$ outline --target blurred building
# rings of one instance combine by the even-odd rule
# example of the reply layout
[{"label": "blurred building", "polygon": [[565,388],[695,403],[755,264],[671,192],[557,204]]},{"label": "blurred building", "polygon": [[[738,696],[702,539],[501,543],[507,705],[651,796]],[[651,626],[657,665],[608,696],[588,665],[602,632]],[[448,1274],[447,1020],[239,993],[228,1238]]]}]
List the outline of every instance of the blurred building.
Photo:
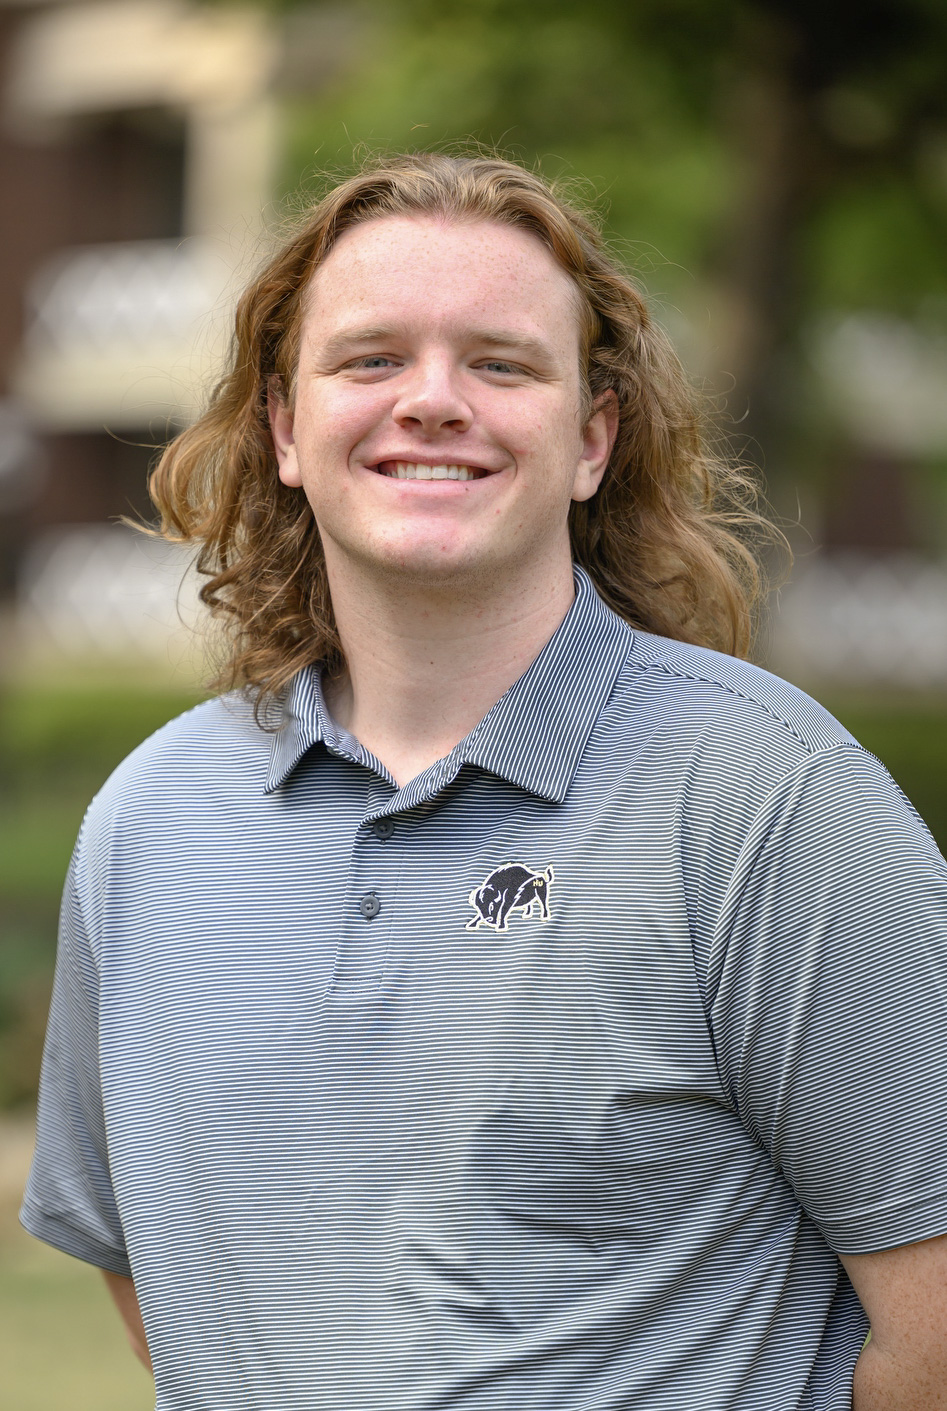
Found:
[{"label": "blurred building", "polygon": [[[156,554],[115,525],[119,516],[149,512],[145,478],[154,450],[196,413],[219,367],[228,337],[232,297],[263,251],[281,157],[277,90],[288,81],[319,86],[340,48],[338,16],[329,10],[301,35],[262,9],[193,0],[0,0],[0,442],[0,588],[10,591],[17,580],[33,611],[32,627],[72,641],[96,602],[114,601],[116,572],[133,595],[138,581],[147,598]],[[88,642],[104,636],[105,606]],[[125,629],[116,621],[117,645]]]},{"label": "blurred building", "polygon": [[[264,250],[284,145],[279,122],[288,96],[313,93],[345,64],[365,21],[355,0],[281,8],[215,0],[0,0],[0,484],[0,608],[15,595],[17,640],[79,655],[162,649],[177,620],[176,589],[184,566],[180,554],[119,525],[121,515],[149,514],[146,478],[156,448],[194,416],[218,370],[228,340],[232,298]],[[811,353],[843,439],[825,503],[806,506],[805,521],[822,552],[803,555],[774,615],[771,663],[794,680],[947,687],[947,571],[933,561],[947,528],[915,493],[922,459],[947,456],[947,346],[908,325],[865,315],[836,319],[813,331]]]},{"label": "blurred building", "polygon": [[31,526],[93,521],[143,506],[143,472],[151,444],[191,416],[219,353],[224,324],[208,318],[224,299],[233,273],[257,244],[273,186],[277,144],[271,88],[277,44],[262,15],[248,8],[193,7],[173,0],[108,0],[104,3],[11,3],[0,5],[0,69],[3,73],[0,184],[5,196],[0,217],[0,366],[8,417],[34,434],[43,468],[43,493],[32,502]]},{"label": "blurred building", "polygon": [[947,567],[943,555],[947,534],[947,499],[927,467],[947,461],[947,340],[942,333],[869,312],[826,320],[812,334],[811,355],[841,439],[823,502],[810,507],[807,518],[812,540],[801,548],[790,585],[779,596],[775,611],[771,659],[776,670],[805,685],[901,688],[942,692],[947,689]]}]

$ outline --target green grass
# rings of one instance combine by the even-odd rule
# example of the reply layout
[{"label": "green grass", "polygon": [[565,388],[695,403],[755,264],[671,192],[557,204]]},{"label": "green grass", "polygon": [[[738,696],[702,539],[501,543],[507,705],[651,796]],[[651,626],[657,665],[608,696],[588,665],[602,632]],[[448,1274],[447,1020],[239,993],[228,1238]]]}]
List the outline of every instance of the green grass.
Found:
[{"label": "green grass", "polygon": [[155,1403],[150,1375],[135,1361],[99,1271],[33,1240],[18,1224],[16,1213],[27,1166],[30,1145],[28,1121],[7,1119],[0,1124],[0,1354],[4,1406],[14,1411],[149,1411]]}]

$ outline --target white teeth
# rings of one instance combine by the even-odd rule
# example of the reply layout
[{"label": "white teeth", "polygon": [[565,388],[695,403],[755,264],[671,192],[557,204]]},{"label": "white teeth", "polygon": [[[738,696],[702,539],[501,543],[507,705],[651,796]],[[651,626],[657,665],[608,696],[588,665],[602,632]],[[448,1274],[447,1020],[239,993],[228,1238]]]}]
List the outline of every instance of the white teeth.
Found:
[{"label": "white teeth", "polygon": [[431,466],[412,463],[396,462],[395,477],[402,479],[442,480],[448,479],[465,481],[475,479],[475,472],[466,466],[458,465],[441,465]]}]

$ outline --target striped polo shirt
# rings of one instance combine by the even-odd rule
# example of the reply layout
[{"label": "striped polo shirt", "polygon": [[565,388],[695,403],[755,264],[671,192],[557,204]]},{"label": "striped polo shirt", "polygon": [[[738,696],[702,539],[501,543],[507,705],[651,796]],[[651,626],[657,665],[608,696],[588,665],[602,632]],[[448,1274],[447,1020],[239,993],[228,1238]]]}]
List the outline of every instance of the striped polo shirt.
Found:
[{"label": "striped polo shirt", "polygon": [[42,1085],[37,1152],[22,1213],[28,1230],[64,1250],[135,1280],[155,1368],[158,1411],[682,1411],[846,1411],[866,1321],[838,1259],[947,1232],[947,870],[928,833],[882,767],[812,700],[765,672],[722,655],[629,629],[578,571],[576,602],[539,657],[458,746],[404,787],[327,714],[315,668],[295,678],[279,732],[261,730],[241,696],[208,701],[156,733],[115,772],[87,813],[69,872]]}]

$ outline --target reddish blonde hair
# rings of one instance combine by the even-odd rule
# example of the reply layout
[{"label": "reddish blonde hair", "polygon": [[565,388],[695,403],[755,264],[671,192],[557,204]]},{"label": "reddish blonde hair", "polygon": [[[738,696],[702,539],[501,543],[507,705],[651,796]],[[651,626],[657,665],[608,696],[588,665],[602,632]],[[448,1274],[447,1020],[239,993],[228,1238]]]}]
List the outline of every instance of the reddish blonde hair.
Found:
[{"label": "reddish blonde hair", "polygon": [[197,543],[202,600],[229,626],[229,656],[216,684],[249,688],[261,705],[278,695],[301,666],[322,659],[332,671],[342,664],[319,533],[304,495],[279,483],[267,414],[267,385],[275,375],[291,399],[298,358],[303,296],[312,275],[343,232],[358,223],[393,215],[428,214],[455,221],[489,220],[526,229],[543,242],[575,283],[581,299],[585,412],[606,389],[613,389],[619,404],[619,433],[604,481],[592,500],[571,507],[570,530],[574,559],[587,570],[605,601],[631,625],[686,641],[745,655],[764,588],[752,536],[768,526],[755,510],[751,480],[710,451],[705,440],[698,399],[640,293],[608,251],[593,219],[536,175],[501,158],[420,153],[373,160],[325,194],[245,292],[238,305],[231,363],[203,416],[168,445],[151,477],[151,493],[161,515],[160,533],[179,542]]}]

